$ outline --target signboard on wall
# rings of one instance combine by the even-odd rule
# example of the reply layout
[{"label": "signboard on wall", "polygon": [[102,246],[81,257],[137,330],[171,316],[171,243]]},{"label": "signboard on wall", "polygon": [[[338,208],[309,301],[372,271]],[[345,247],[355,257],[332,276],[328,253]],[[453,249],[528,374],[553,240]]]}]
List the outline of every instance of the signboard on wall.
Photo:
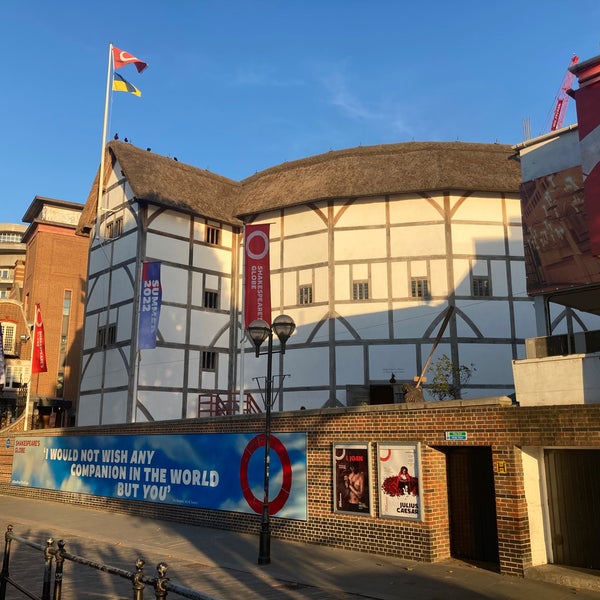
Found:
[{"label": "signboard on wall", "polygon": [[[17,437],[15,441],[11,485],[80,493],[92,495],[246,513],[261,513],[264,494],[264,434],[224,434],[219,434]],[[270,514],[289,519],[307,520],[306,466],[306,433],[277,433],[270,436]]]},{"label": "signboard on wall", "polygon": [[342,512],[371,514],[370,467],[369,444],[345,443],[333,443],[333,472],[334,512]]},{"label": "signboard on wall", "polygon": [[377,443],[377,452],[378,480],[380,516],[384,517],[417,520],[422,520],[423,509],[420,485],[420,447],[418,443]]}]

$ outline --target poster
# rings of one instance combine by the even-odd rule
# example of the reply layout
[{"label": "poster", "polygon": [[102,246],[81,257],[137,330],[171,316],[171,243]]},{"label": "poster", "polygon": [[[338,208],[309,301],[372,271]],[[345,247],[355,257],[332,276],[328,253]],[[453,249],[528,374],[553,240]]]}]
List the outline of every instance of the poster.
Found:
[{"label": "poster", "polygon": [[261,319],[271,325],[270,259],[270,242],[269,238],[270,230],[269,224],[245,225],[245,240],[244,244],[245,258],[245,297],[244,301],[245,329],[249,326],[251,322],[257,319]]},{"label": "poster", "polygon": [[[261,513],[264,499],[264,458],[265,434],[243,434],[209,434],[153,435],[59,436],[54,437],[32,436],[15,437],[11,485],[56,490],[109,497],[246,513]],[[306,465],[306,433],[277,433],[271,435],[269,506],[269,514],[288,519],[307,520]]]},{"label": "poster", "polygon": [[377,443],[377,461],[380,516],[384,517],[422,520],[422,499],[420,487],[420,447],[418,443]]},{"label": "poster", "polygon": [[368,444],[344,443],[333,443],[333,480],[334,502],[334,512],[342,512],[371,514],[370,473],[370,456]]}]

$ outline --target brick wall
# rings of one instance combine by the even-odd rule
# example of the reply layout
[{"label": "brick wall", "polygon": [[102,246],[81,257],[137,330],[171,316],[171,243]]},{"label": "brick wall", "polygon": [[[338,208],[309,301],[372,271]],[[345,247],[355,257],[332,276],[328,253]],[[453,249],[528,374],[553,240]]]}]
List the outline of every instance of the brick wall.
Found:
[{"label": "brick wall", "polygon": [[[517,407],[509,405],[506,399],[482,399],[408,405],[388,405],[272,413],[272,432],[307,432],[307,488],[308,518],[306,522],[271,518],[272,535],[280,538],[432,562],[450,557],[450,536],[445,448],[449,446],[486,446],[491,448],[494,472],[500,569],[505,574],[522,575],[531,562],[528,521],[520,446],[584,447],[600,448],[600,405],[577,405],[542,407]],[[332,443],[351,442],[375,442],[421,442],[421,472],[420,493],[424,508],[423,521],[379,518],[376,451],[371,452],[372,495],[373,516],[335,513],[332,507]],[[13,443],[8,450],[3,442],[0,448],[0,489],[2,493],[77,504],[99,509],[105,508],[142,516],[257,534],[261,519],[256,515],[165,505],[9,486]],[[226,417],[84,428],[37,430],[28,434],[43,435],[156,434],[242,432],[263,432],[264,417],[252,415]],[[445,441],[445,431],[467,431],[468,439],[463,442]],[[10,431],[2,430],[4,440],[20,435],[18,421]]]}]

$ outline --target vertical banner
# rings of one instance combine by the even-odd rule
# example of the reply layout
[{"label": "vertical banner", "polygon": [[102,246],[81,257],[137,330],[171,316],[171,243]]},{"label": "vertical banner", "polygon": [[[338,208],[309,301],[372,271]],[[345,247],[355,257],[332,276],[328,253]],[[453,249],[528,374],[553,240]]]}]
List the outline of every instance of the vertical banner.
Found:
[{"label": "vertical banner", "polygon": [[244,310],[244,318],[245,328],[256,319],[262,319],[271,325],[271,302],[270,287],[269,224],[263,225],[245,225],[244,249],[245,255],[245,270],[244,279],[245,287]]},{"label": "vertical banner", "polygon": [[157,261],[152,262],[144,262],[142,269],[142,276],[140,298],[140,307],[138,337],[138,349],[151,349],[155,348],[157,339],[162,297],[162,290],[160,276],[160,271],[161,263]]},{"label": "vertical banner", "polygon": [[40,305],[41,304],[37,303],[35,309],[34,331],[33,344],[32,366],[31,369],[32,373],[36,373],[47,372],[47,368],[44,329]]},{"label": "vertical banner", "polygon": [[340,443],[333,443],[333,470],[334,512],[343,512],[371,514],[370,489],[370,457],[368,444]]},{"label": "vertical banner", "polygon": [[0,323],[0,386],[4,386],[6,382],[6,370],[4,350],[3,341],[3,333],[2,328]]},{"label": "vertical banner", "polygon": [[397,444],[391,443],[378,443],[378,470],[379,498],[380,517],[400,518],[415,520],[422,520],[422,504],[419,487],[420,469],[420,448],[418,443]]}]

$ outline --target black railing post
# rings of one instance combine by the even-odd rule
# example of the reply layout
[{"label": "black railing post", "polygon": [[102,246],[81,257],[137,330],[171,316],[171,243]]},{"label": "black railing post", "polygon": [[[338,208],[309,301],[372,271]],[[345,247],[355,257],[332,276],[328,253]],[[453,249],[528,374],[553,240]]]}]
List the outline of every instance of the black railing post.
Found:
[{"label": "black railing post", "polygon": [[51,537],[46,541],[46,546],[44,550],[44,564],[45,562],[43,581],[42,600],[50,600],[50,593],[52,569],[52,562],[54,551],[53,544],[54,546],[54,541]]},{"label": "black railing post", "polygon": [[0,574],[0,600],[5,600],[6,595],[7,579],[9,576],[9,565],[10,555],[13,527],[12,525],[8,525],[5,534],[5,546],[3,559],[2,570]]},{"label": "black railing post", "polygon": [[133,600],[143,600],[145,584],[143,581],[144,574],[143,571],[145,565],[145,561],[138,557],[135,567],[136,569],[132,576],[133,590]]},{"label": "black railing post", "polygon": [[166,584],[170,579],[165,575],[168,569],[168,565],[164,562],[160,562],[156,567],[158,574],[158,578],[155,584],[155,597],[160,600],[167,598],[167,593]]},{"label": "black railing post", "polygon": [[58,548],[55,554],[55,576],[54,591],[53,600],[61,600],[63,575],[65,544],[64,540],[59,540],[57,543]]}]

